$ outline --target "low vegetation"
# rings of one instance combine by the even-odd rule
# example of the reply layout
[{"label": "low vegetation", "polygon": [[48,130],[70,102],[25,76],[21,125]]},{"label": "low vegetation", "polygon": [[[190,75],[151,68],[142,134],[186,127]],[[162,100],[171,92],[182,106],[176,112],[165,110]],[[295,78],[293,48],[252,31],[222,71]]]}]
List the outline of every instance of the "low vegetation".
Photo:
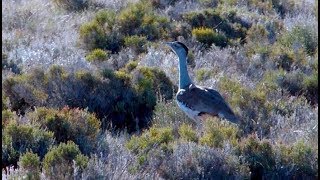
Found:
[{"label": "low vegetation", "polygon": [[[45,0],[15,1],[3,0],[2,61],[2,174],[5,179],[224,179],[318,179],[318,169],[318,2],[303,0],[250,1],[228,0],[211,1],[207,0],[189,1],[173,0],[112,0],[108,1],[92,0]],[[183,42],[189,47],[188,62],[190,76],[196,84],[211,87],[219,91],[240,119],[240,123],[236,125],[217,118],[210,118],[200,123],[190,119],[181,111],[174,99],[178,82],[178,62],[176,56],[163,43],[175,40]]]}]

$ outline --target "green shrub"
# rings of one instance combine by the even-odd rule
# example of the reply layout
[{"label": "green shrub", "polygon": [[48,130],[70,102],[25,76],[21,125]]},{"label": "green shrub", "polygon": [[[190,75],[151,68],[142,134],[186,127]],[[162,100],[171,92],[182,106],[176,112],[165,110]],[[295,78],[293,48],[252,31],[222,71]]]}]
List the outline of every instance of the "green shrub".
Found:
[{"label": "green shrub", "polygon": [[124,38],[124,44],[125,46],[133,48],[134,51],[138,54],[142,53],[147,51],[146,47],[144,46],[147,42],[147,38],[143,36],[134,35],[132,36],[128,36]]},{"label": "green shrub", "polygon": [[125,70],[128,72],[132,72],[138,65],[138,62],[136,61],[129,61],[125,66]]},{"label": "green shrub", "polygon": [[285,47],[288,47],[294,49],[299,48],[303,48],[309,55],[313,55],[315,52],[318,45],[318,38],[316,34],[311,27],[295,26],[291,31],[284,34],[279,38],[279,42]]},{"label": "green shrub", "polygon": [[203,81],[207,79],[209,79],[212,74],[212,72],[210,70],[203,68],[199,69],[196,71],[196,77],[197,81]]},{"label": "green shrub", "polygon": [[227,46],[228,42],[227,38],[223,35],[215,32],[213,29],[209,28],[196,28],[192,30],[192,34],[197,40],[198,41],[205,44],[210,47],[213,43],[217,46],[223,47]]},{"label": "green shrub", "polygon": [[40,180],[40,158],[38,155],[31,152],[26,152],[26,153],[21,155],[19,159],[19,164],[20,166],[26,174],[26,178],[29,179],[36,179]]},{"label": "green shrub", "polygon": [[[216,35],[218,40],[220,40],[223,45],[223,40],[227,38],[236,39],[241,39],[241,42],[245,42],[246,31],[250,26],[249,24],[241,20],[236,14],[236,12],[229,12],[224,15],[225,12],[213,9],[207,9],[197,12],[189,12],[183,15],[183,19],[189,23],[191,25],[192,29],[201,28],[206,28],[217,29],[218,31],[223,33],[225,35],[219,34]],[[228,41],[231,39],[228,39],[224,41]]]},{"label": "green shrub", "polygon": [[30,150],[35,153],[42,159],[54,142],[53,133],[39,128],[40,127],[34,127],[30,125],[22,125],[18,124],[14,121],[11,121],[3,130],[3,134],[2,138],[3,144],[2,152],[3,152],[2,160],[6,166],[11,165],[17,165],[18,160],[20,155]]},{"label": "green shrub", "polygon": [[303,87],[304,95],[306,96],[307,100],[311,102],[311,104],[318,104],[318,75],[315,71],[311,76],[308,76],[303,79]]},{"label": "green shrub", "polygon": [[91,62],[92,62],[96,61],[101,62],[106,60],[108,56],[108,52],[105,51],[101,49],[95,49],[89,53],[86,57],[87,60]]},{"label": "green shrub", "polygon": [[307,177],[308,178],[317,177],[318,175],[317,168],[318,170],[318,160],[317,149],[315,149],[304,142],[302,141],[298,141],[298,142],[292,145],[281,145],[280,143],[280,162],[287,175],[289,171],[290,178],[291,177],[302,178],[302,179]]},{"label": "green shrub", "polygon": [[[88,159],[87,157],[82,155],[78,147],[74,142],[70,141],[66,142],[68,143],[60,143],[58,147],[53,147],[45,156],[43,162],[43,166],[46,176],[51,179],[72,179],[74,175],[75,168],[77,167],[81,170],[86,167],[87,161],[88,163]],[[75,161],[75,166],[73,165],[73,161]]]},{"label": "green shrub", "polygon": [[80,30],[80,40],[81,40],[83,45],[86,49],[91,50],[99,48],[102,49],[104,48],[106,44],[106,40],[107,36],[104,30],[102,25],[95,21],[92,21],[81,25]]},{"label": "green shrub", "polygon": [[249,166],[251,173],[251,178],[263,178],[263,176],[273,172],[275,169],[276,162],[275,158],[275,154],[271,144],[269,141],[265,140],[260,141],[256,136],[251,135],[247,138],[243,139],[239,145],[239,149],[246,162],[250,165]]},{"label": "green shrub", "polygon": [[205,125],[205,131],[202,137],[200,137],[199,142],[202,144],[207,145],[211,147],[222,148],[223,145],[225,141],[229,141],[234,147],[236,145],[238,140],[237,137],[238,129],[235,127],[229,124],[225,124],[221,123],[218,119],[214,118],[212,119],[208,119]]},{"label": "green shrub", "polygon": [[165,150],[169,149],[168,148],[168,143],[172,142],[174,138],[173,136],[173,132],[172,128],[166,127],[168,128],[157,128],[151,127],[148,131],[144,131],[142,135],[140,137],[133,135],[129,141],[126,145],[128,149],[137,154],[141,153],[145,154],[150,150],[154,148],[159,147]]},{"label": "green shrub", "polygon": [[9,123],[11,122],[9,121],[15,120],[16,116],[15,116],[14,112],[13,112],[9,110],[2,110],[2,129]]},{"label": "green shrub", "polygon": [[84,9],[88,7],[88,1],[86,0],[53,0],[53,1],[56,5],[65,9],[69,11],[73,11],[80,10]]},{"label": "green shrub", "polygon": [[179,128],[179,129],[178,133],[179,131],[180,138],[181,138],[186,141],[190,141],[197,142],[198,140],[197,134],[196,133],[192,127],[192,126],[186,124],[182,124]]},{"label": "green shrub", "polygon": [[41,126],[53,132],[56,140],[58,143],[62,142],[66,142],[69,140],[71,140],[77,144],[83,153],[88,154],[94,150],[96,142],[96,139],[100,130],[100,122],[93,113],[92,114],[85,110],[75,109],[71,109],[66,107],[59,111],[54,109],[39,108],[34,112],[28,114],[31,120],[37,122],[41,124]]}]

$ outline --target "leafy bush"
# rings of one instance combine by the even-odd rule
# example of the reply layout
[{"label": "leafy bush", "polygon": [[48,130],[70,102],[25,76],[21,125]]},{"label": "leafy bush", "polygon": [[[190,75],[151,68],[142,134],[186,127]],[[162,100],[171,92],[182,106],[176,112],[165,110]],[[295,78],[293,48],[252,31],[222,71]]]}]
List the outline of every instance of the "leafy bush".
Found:
[{"label": "leafy bush", "polygon": [[53,1],[56,5],[65,9],[69,11],[72,11],[81,10],[88,7],[88,1],[86,0],[53,0]]},{"label": "leafy bush", "polygon": [[279,40],[282,45],[293,49],[303,48],[309,55],[313,55],[315,52],[318,45],[318,40],[317,42],[318,37],[316,33],[317,32],[314,32],[312,28],[308,27],[299,26],[295,26],[292,30],[282,35]]},{"label": "leafy bush", "polygon": [[[183,19],[185,20],[191,25],[192,29],[207,28],[216,29],[220,32],[221,32],[225,35],[218,34],[214,36],[219,40],[221,44],[225,44],[222,42],[227,38],[236,39],[240,38],[242,42],[246,42],[244,41],[243,41],[246,35],[246,30],[251,26],[248,24],[240,20],[239,19],[234,11],[227,14],[227,16],[223,15],[223,13],[215,10],[213,9],[205,9],[205,10],[197,12],[190,12],[183,15]],[[212,34],[212,32],[208,32],[211,30],[206,30],[207,35],[208,34]]]},{"label": "leafy bush", "polygon": [[27,179],[35,179],[40,180],[40,159],[38,155],[31,152],[26,152],[26,153],[21,155],[19,159],[20,159],[18,164],[20,165],[20,166],[26,174]]},{"label": "leafy bush", "polygon": [[318,104],[318,75],[316,72],[309,76],[305,77],[303,81],[303,90],[305,94],[304,95],[306,96],[307,100],[311,102],[311,104]]},{"label": "leafy bush", "polygon": [[266,175],[270,173],[274,170],[276,164],[275,155],[271,143],[266,140],[260,141],[257,137],[253,136],[249,136],[249,137],[242,140],[239,147],[240,151],[243,156],[245,160],[249,165],[251,173],[251,178],[257,178],[261,179],[264,175]]},{"label": "leafy bush", "polygon": [[[71,141],[66,142],[68,143],[60,143],[58,147],[53,147],[45,156],[43,162],[43,166],[46,176],[50,179],[57,179],[55,178],[64,179],[72,179],[74,175],[75,168],[80,168],[78,169],[83,170],[86,166],[88,161],[88,157],[82,155],[77,145]],[[75,161],[75,165],[73,165],[73,161]]]},{"label": "leafy bush", "polygon": [[224,47],[228,44],[227,38],[225,36],[215,32],[213,29],[207,28],[197,28],[192,30],[192,35],[200,42],[205,44],[210,47],[213,43],[217,46]]},{"label": "leafy bush", "polygon": [[182,124],[179,128],[179,132],[178,130],[181,139],[188,141],[190,141],[197,142],[198,140],[197,134],[196,133],[192,127],[192,126],[186,124]]},{"label": "leafy bush", "polygon": [[91,62],[98,61],[100,62],[106,60],[108,56],[108,52],[105,51],[101,49],[95,49],[89,53],[86,57],[87,60]]},{"label": "leafy bush", "polygon": [[196,72],[196,77],[197,81],[203,81],[207,79],[209,79],[212,74],[213,73],[209,70],[204,68],[200,69],[199,68]]},{"label": "leafy bush", "polygon": [[286,145],[280,145],[280,157],[281,157],[280,161],[285,171],[290,171],[290,177],[304,178],[308,178],[317,177],[318,175],[317,168],[318,170],[318,160],[316,152],[317,151],[302,141],[300,141],[290,146]]},{"label": "leafy bush", "polygon": [[20,155],[30,150],[35,153],[42,159],[54,142],[54,136],[52,132],[41,129],[38,126],[34,127],[30,125],[24,125],[18,124],[14,121],[11,121],[3,130],[3,134],[2,139],[3,143],[2,150],[2,161],[4,166],[12,165],[16,166]]},{"label": "leafy bush", "polygon": [[134,35],[132,36],[128,36],[124,38],[124,44],[125,46],[133,48],[134,51],[138,54],[143,53],[141,52],[146,52],[147,48],[143,46],[147,43],[147,38],[143,36],[140,36]]},{"label": "leafy bush", "polygon": [[98,48],[111,51],[111,53],[115,53],[119,52],[122,46],[132,46],[136,49],[138,53],[145,50],[143,47],[141,50],[141,44],[145,44],[147,40],[149,41],[153,41],[157,40],[162,37],[166,37],[170,27],[169,22],[166,17],[160,16],[153,12],[151,4],[149,1],[145,2],[144,1],[133,4],[128,5],[127,7],[120,11],[117,17],[115,12],[110,10],[102,10],[98,12],[93,20],[84,24],[80,28],[80,40],[86,49],[90,50]]},{"label": "leafy bush", "polygon": [[225,141],[229,141],[232,145],[236,146],[238,139],[237,135],[238,131],[237,128],[227,124],[225,125],[220,122],[216,119],[208,119],[206,122],[205,127],[205,131],[203,135],[199,140],[200,143],[211,147],[222,148],[223,145]]},{"label": "leafy bush", "polygon": [[67,73],[60,67],[52,67],[47,74],[42,71],[36,70],[25,76],[23,75],[6,79],[4,83],[4,90],[12,103],[12,110],[24,113],[26,109],[36,107],[48,107],[61,108],[68,106],[71,108],[88,108],[88,112],[94,112],[101,121],[103,131],[112,124],[115,128],[127,128],[129,132],[148,126],[152,112],[156,103],[157,96],[167,99],[171,99],[173,94],[173,85],[167,76],[161,71],[157,69],[143,67],[137,68],[131,72],[119,71],[105,70],[99,74],[94,74],[87,71],[79,71],[75,73]]},{"label": "leafy bush", "polygon": [[66,107],[59,111],[54,109],[41,108],[37,108],[35,112],[32,112],[28,114],[31,120],[40,123],[42,127],[47,129],[53,132],[56,140],[58,143],[62,142],[66,142],[71,140],[77,144],[79,148],[84,154],[88,154],[93,151],[96,145],[96,139],[100,130],[100,121],[96,118],[94,114],[90,114],[85,110],[75,109],[71,109]]}]

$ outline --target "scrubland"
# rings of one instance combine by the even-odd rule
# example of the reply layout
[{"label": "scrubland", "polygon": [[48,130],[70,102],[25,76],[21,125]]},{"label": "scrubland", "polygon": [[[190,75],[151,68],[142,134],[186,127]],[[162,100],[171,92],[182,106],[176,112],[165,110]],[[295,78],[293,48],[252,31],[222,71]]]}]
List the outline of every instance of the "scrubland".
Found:
[{"label": "scrubland", "polygon": [[[71,0],[2,0],[2,174],[4,179],[252,179],[256,178],[271,179],[318,179],[318,0],[252,0],[246,1],[238,0]],[[177,39],[189,46],[188,63],[190,76],[196,84],[213,88],[221,93],[241,120],[238,126],[215,117],[199,124],[188,118],[178,107],[175,101],[178,79],[178,61],[176,55],[163,43]]]}]

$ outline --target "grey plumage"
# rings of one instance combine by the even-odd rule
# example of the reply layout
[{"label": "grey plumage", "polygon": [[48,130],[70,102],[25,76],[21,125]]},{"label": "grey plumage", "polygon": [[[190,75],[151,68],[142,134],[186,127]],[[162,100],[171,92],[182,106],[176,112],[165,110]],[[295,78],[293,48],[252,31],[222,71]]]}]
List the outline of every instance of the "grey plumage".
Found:
[{"label": "grey plumage", "polygon": [[180,108],[191,118],[197,121],[199,121],[203,115],[217,116],[221,118],[224,118],[233,123],[238,123],[238,119],[228,104],[220,94],[220,93],[213,89],[202,87],[196,86],[191,80],[188,74],[186,58],[187,58],[188,49],[183,43],[175,41],[176,42],[171,42],[167,43],[179,58],[179,90],[176,97],[177,98],[177,102]]}]

